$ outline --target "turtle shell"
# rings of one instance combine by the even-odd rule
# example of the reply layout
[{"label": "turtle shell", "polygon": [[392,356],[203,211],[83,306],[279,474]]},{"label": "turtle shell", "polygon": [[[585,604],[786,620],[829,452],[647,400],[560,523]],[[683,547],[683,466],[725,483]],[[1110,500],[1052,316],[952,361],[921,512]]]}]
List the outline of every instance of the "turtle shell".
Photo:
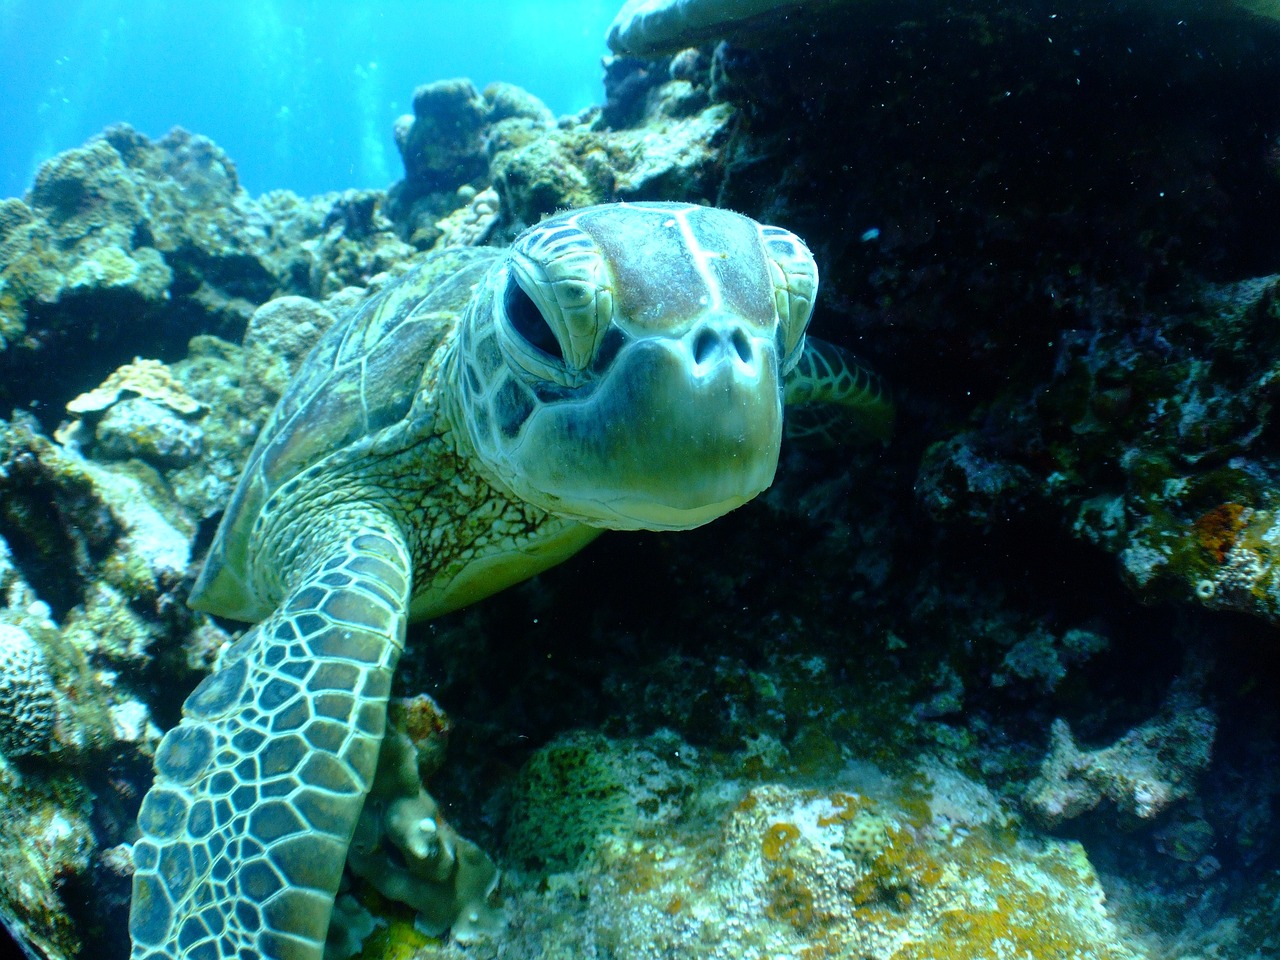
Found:
[{"label": "turtle shell", "polygon": [[329,457],[404,420],[412,408],[425,366],[452,331],[490,266],[504,254],[495,248],[451,248],[431,255],[394,284],[365,301],[327,331],[302,364],[257,439],[190,597],[192,607],[220,615],[252,622],[267,616],[277,604],[273,598],[257,596],[250,577],[249,556],[257,520],[271,498],[296,476]]}]

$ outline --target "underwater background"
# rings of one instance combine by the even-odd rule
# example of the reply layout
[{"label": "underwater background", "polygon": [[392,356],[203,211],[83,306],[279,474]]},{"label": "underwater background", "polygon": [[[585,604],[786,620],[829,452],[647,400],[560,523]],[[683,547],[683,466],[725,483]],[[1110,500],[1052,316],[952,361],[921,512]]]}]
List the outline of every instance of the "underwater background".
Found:
[{"label": "underwater background", "polygon": [[481,87],[495,80],[511,81],[536,92],[557,114],[575,113],[601,98],[599,58],[605,54],[604,33],[618,6],[608,0],[473,0],[464,4],[437,0],[372,0],[357,2],[290,0],[220,0],[198,10],[167,0],[70,0],[54,3],[8,0],[0,5],[0,89],[6,91],[0,109],[0,196],[21,196],[40,162],[115,122],[126,122],[155,137],[176,125],[211,136],[236,158],[243,184],[253,194],[281,187],[305,194],[352,187],[384,187],[397,177],[399,163],[386,121],[407,111],[413,88],[425,79],[467,75]]},{"label": "underwater background", "polygon": [[[562,210],[616,201],[687,202],[733,209],[804,238],[822,278],[810,332],[857,355],[892,390],[893,437],[784,443],[773,487],[696,531],[609,533],[569,560],[478,604],[410,627],[389,715],[398,775],[379,778],[335,905],[326,960],[694,957],[807,960],[1265,960],[1280,956],[1280,3],[1253,0],[742,0],[437,4],[207,4],[31,4],[0,1],[4,85],[0,215],[0,922],[33,958],[125,959],[138,820],[163,735],[247,624],[193,610],[187,602],[257,436],[314,345],[374,294],[413,288],[416,265],[462,263]],[[390,810],[397,803],[438,838],[424,850]],[[317,416],[304,437],[334,440],[335,420]]]}]

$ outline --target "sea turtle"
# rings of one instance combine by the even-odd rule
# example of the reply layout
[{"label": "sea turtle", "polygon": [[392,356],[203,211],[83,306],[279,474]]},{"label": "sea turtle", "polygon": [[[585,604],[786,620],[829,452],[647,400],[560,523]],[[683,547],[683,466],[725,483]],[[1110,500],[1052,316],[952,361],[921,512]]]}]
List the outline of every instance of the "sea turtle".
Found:
[{"label": "sea turtle", "polygon": [[887,432],[893,411],[879,381],[839,349],[805,336],[819,280],[813,257],[795,235],[727,211],[677,203],[618,203],[559,214],[523,232],[509,249],[457,248],[435,254],[331,328],[304,363],[260,435],[193,591],[194,607],[256,624],[226,651],[157,748],[155,783],[140,809],[130,928],[134,960],[319,960],[345,858],[379,756],[393,671],[403,650],[406,621],[452,610],[558,564],[604,529],[687,529],[703,524],[752,499],[773,481],[783,429],[784,396],[807,410],[809,431],[854,426],[874,436]]}]

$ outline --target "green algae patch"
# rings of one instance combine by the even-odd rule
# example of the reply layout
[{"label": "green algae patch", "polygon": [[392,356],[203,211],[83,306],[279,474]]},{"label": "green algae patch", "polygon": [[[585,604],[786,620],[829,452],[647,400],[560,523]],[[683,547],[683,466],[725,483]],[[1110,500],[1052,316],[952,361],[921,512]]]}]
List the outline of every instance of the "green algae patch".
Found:
[{"label": "green algae patch", "polygon": [[[507,855],[523,866],[549,872],[567,871],[611,844],[626,844],[652,835],[678,810],[678,799],[688,791],[687,773],[677,751],[663,750],[661,737],[645,742],[616,742],[596,733],[583,731],[564,735],[533,754],[521,772],[514,791],[514,801],[506,838]],[[687,757],[696,753],[690,748],[683,748]]]}]

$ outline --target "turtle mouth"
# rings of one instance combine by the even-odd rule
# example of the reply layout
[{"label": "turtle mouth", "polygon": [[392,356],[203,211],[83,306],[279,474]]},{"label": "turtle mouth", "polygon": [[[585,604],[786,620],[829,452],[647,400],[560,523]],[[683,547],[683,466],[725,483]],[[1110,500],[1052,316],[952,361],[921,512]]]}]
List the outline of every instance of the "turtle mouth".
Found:
[{"label": "turtle mouth", "polygon": [[782,428],[782,405],[776,345],[738,322],[714,318],[697,324],[680,338],[657,336],[627,340],[591,392],[546,404],[532,414],[511,451],[507,474],[516,493],[547,510],[594,525],[619,529],[686,529],[706,523],[750,500],[771,484],[777,464]]}]

